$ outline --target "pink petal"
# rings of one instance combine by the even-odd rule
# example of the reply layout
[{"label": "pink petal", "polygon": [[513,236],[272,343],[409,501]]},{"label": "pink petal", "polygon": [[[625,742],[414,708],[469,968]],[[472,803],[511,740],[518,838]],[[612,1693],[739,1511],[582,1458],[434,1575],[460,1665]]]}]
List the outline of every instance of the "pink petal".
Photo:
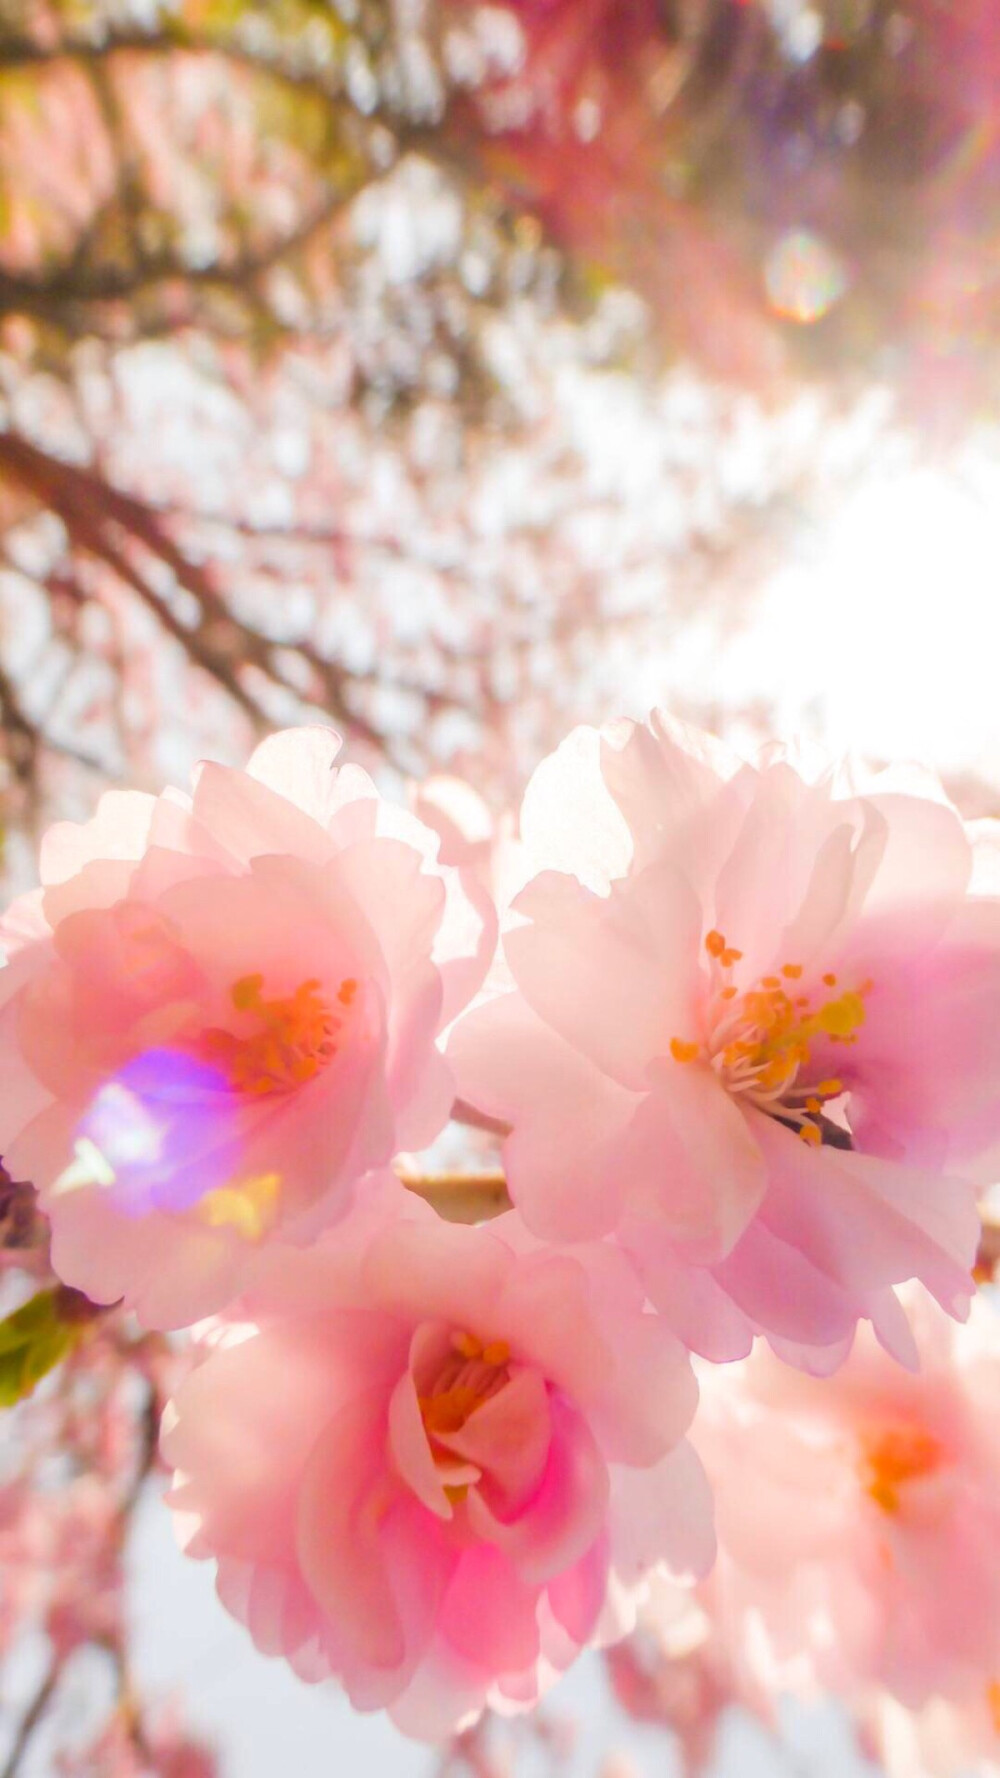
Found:
[{"label": "pink petal", "polygon": [[[384,1432],[377,1400],[363,1398],[339,1408],[322,1429],[301,1472],[295,1521],[297,1559],[309,1590],[356,1660],[378,1667],[396,1667],[404,1659],[405,1641],[379,1536],[379,1523],[400,1484],[387,1480],[382,1447]],[[435,1521],[427,1514],[427,1536]]]},{"label": "pink petal", "polygon": [[235,862],[244,865],[266,854],[288,854],[320,865],[330,859],[331,843],[317,822],[286,798],[249,774],[208,761],[200,767],[194,781],[193,810],[196,818]]},{"label": "pink petal", "polygon": [[972,849],[956,811],[949,806],[926,798],[887,793],[865,799],[887,823],[887,842],[881,865],[865,902],[865,919],[906,913],[906,949],[924,948],[939,937],[969,883],[972,866]]},{"label": "pink petal", "polygon": [[619,1164],[630,1185],[629,1200],[636,1214],[660,1220],[669,1238],[686,1257],[697,1263],[709,1263],[729,1252],[763,1201],[768,1173],[755,1128],[725,1090],[713,1070],[701,1064],[678,1064],[669,1059],[653,1072],[653,1090],[643,1099],[620,1145]]},{"label": "pink petal", "polygon": [[578,1646],[583,1647],[594,1634],[604,1604],[607,1588],[609,1558],[607,1538],[602,1536],[574,1566],[551,1580],[546,1589],[547,1600],[554,1617]]},{"label": "pink petal", "polygon": [[473,1333],[485,1341],[500,1336],[492,1323],[493,1308],[514,1261],[510,1248],[483,1228],[470,1240],[468,1231],[436,1219],[416,1226],[405,1220],[390,1227],[372,1243],[363,1272],[372,1301],[416,1322],[433,1319],[448,1323],[455,1330]]},{"label": "pink petal", "polygon": [[246,765],[248,775],[296,807],[325,829],[337,804],[337,763],[342,747],[341,737],[334,729],[323,726],[310,726],[277,731],[257,746]]},{"label": "pink petal", "polygon": [[[537,1370],[524,1368],[512,1375],[507,1385],[471,1414],[460,1431],[440,1436],[440,1444],[475,1467],[475,1482],[494,1513],[505,1522],[520,1512],[537,1489],[546,1468],[552,1434],[550,1404],[545,1382]],[[461,1481],[461,1476],[449,1477],[450,1481]]]},{"label": "pink petal", "polygon": [[505,938],[505,952],[517,984],[538,1015],[620,1085],[636,1090],[644,1086],[651,1061],[668,1054],[672,1036],[688,1037],[694,1028],[702,912],[684,879],[669,864],[656,864],[623,885],[615,884],[606,900],[595,896],[572,879],[548,872],[537,878],[515,899],[514,910],[532,923],[513,928]]},{"label": "pink petal", "polygon": [[[414,1333],[410,1351],[410,1366],[397,1382],[390,1400],[388,1414],[388,1444],[398,1475],[427,1509],[440,1519],[449,1520],[453,1517],[453,1507],[445,1490],[442,1474],[432,1455],[420,1410],[413,1374],[414,1366],[420,1367],[421,1348],[426,1345],[428,1334],[439,1335],[438,1325],[425,1324]],[[480,1472],[473,1462],[454,1475],[448,1474],[448,1483],[459,1486],[480,1481]]]},{"label": "pink petal", "polygon": [[674,1248],[668,1232],[658,1218],[647,1216],[625,1222],[618,1237],[631,1259],[654,1307],[664,1317],[686,1348],[717,1364],[747,1356],[753,1343],[754,1325],[721,1286],[711,1269],[687,1264]]},{"label": "pink petal", "polygon": [[613,878],[626,874],[632,854],[632,839],[624,820],[613,802],[601,773],[601,735],[594,728],[578,727],[535,770],[526,789],[520,813],[521,838],[534,869],[570,873],[587,886],[603,893]]},{"label": "pink petal", "polygon": [[289,1322],[254,1333],[251,1341],[214,1351],[210,1363],[192,1372],[181,1385],[160,1438],[167,1463],[184,1473],[174,1491],[171,1503],[200,1518],[199,1542],[226,1557],[273,1565],[293,1562],[295,1546],[294,1511],[299,1472],[316,1444],[317,1432],[337,1399],[337,1373],[330,1340],[317,1340],[314,1322]]},{"label": "pink petal", "polygon": [[538,1657],[539,1639],[536,1615],[539,1588],[525,1583],[504,1554],[488,1545],[475,1545],[464,1552],[444,1601],[438,1628],[445,1641],[466,1661],[479,1665],[487,1675],[529,1667]]},{"label": "pink petal", "polygon": [[710,1569],[715,1557],[712,1494],[701,1462],[690,1443],[685,1441],[649,1469],[623,1469],[616,1472],[612,1501],[611,1528],[611,1561],[616,1574],[627,1586],[636,1583],[662,1562],[678,1577],[703,1577]]},{"label": "pink petal", "polygon": [[552,1432],[544,1474],[532,1500],[511,1519],[492,1509],[484,1489],[471,1490],[466,1503],[469,1522],[476,1534],[505,1553],[524,1581],[537,1582],[551,1579],[577,1562],[596,1539],[604,1522],[609,1490],[608,1469],[586,1422],[557,1397],[551,1402]]},{"label": "pink petal", "polygon": [[653,713],[651,725],[624,723],[602,735],[601,768],[606,785],[625,818],[634,843],[633,870],[639,871],[665,854],[681,869],[695,888],[711,886],[732,841],[756,774],[737,774],[739,761],[721,754],[711,758],[709,738],[658,711]]},{"label": "pink petal", "polygon": [[968,1293],[968,1278],[979,1238],[974,1192],[962,1184],[870,1156],[824,1148],[814,1150],[771,1120],[757,1117],[757,1135],[769,1163],[771,1185],[760,1215],[772,1233],[800,1249],[811,1262],[846,1289],[877,1290],[915,1276],[922,1279],[945,1306]]},{"label": "pink petal", "polygon": [[616,1158],[622,1133],[639,1100],[600,1072],[596,1066],[543,1023],[519,995],[509,993],[488,1001],[462,1017],[449,1035],[447,1055],[455,1073],[458,1095],[486,1114],[504,1120],[514,1127],[504,1149],[509,1189],[526,1220],[541,1238],[574,1240],[609,1233],[617,1223],[623,1189]]},{"label": "pink petal", "polygon": [[94,817],[85,823],[59,822],[48,829],[42,840],[39,855],[39,873],[41,884],[47,888],[67,881],[91,862],[108,859],[130,861],[140,858],[145,848],[156,800],[144,792],[108,790],[100,797]]}]

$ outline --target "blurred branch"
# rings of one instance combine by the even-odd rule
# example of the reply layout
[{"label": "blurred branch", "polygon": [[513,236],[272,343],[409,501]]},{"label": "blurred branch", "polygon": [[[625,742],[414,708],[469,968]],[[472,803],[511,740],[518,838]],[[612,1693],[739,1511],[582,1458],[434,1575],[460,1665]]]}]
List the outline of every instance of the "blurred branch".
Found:
[{"label": "blurred branch", "polygon": [[[184,651],[193,666],[210,674],[259,731],[269,726],[268,711],[242,681],[241,669],[252,665],[274,684],[289,690],[277,645],[234,619],[226,602],[204,569],[188,559],[167,531],[157,510],[119,489],[89,469],[52,457],[19,433],[0,434],[0,473],[19,483],[59,516],[73,546],[105,564],[135,595]],[[328,713],[382,749],[385,737],[363,716],[349,706],[345,692],[352,675],[305,643],[296,650],[318,677],[317,696],[322,696]],[[123,546],[126,539],[137,543],[169,569],[179,585],[193,596],[200,610],[197,623],[185,624]],[[0,707],[14,709],[25,748],[37,749],[37,733],[16,704],[8,706],[0,679]]]},{"label": "blurred branch", "polygon": [[22,1761],[34,1732],[41,1722],[55,1693],[61,1673],[61,1667],[57,1663],[52,1665],[41,1683],[21,1720],[8,1756],[0,1772],[0,1778],[16,1778]]},{"label": "blurred branch", "polygon": [[139,296],[153,286],[175,279],[190,287],[244,288],[307,243],[357,194],[353,188],[332,193],[290,232],[254,252],[249,251],[230,263],[219,260],[201,265],[163,254],[159,257],[143,254],[134,266],[86,267],[84,254],[75,253],[72,261],[57,271],[19,276],[0,270],[0,313],[26,313],[45,320],[67,323],[67,307],[125,301]]},{"label": "blurred branch", "polygon": [[1000,1262],[1000,1220],[995,1219],[993,1213],[987,1212],[983,1218],[976,1268],[977,1273],[983,1281],[992,1281],[997,1267]]},{"label": "blurred branch", "polygon": [[401,1182],[407,1190],[422,1198],[445,1220],[460,1223],[473,1223],[489,1220],[512,1207],[503,1171],[480,1173],[400,1174]]}]

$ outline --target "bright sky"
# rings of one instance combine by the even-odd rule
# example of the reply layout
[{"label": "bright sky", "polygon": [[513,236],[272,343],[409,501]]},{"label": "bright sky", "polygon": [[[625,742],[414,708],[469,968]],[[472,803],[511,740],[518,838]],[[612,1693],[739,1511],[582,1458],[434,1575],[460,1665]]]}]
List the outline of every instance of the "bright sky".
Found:
[{"label": "bright sky", "polygon": [[824,533],[810,535],[807,552],[783,565],[740,619],[710,601],[675,635],[665,656],[638,664],[629,689],[633,714],[676,697],[725,712],[763,706],[777,736],[788,739],[804,731],[835,753],[850,751],[877,760],[917,760],[945,774],[974,776],[1000,789],[1000,457],[981,453],[955,471],[905,466],[870,480],[847,501]]}]

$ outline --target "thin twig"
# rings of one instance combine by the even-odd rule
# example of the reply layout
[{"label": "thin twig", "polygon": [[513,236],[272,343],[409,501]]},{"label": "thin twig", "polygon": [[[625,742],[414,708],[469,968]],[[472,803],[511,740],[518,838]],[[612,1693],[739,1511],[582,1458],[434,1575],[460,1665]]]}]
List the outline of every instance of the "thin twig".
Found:
[{"label": "thin twig", "polygon": [[60,1676],[60,1668],[55,1664],[49,1671],[37,1691],[27,1711],[22,1719],[10,1752],[0,1774],[0,1778],[16,1778],[19,1766],[33,1733],[40,1722],[55,1692]]}]

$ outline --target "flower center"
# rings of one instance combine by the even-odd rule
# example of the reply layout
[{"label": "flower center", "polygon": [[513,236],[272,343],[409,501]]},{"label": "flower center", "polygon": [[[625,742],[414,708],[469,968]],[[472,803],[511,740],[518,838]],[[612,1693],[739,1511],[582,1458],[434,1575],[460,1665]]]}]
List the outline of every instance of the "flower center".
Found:
[{"label": "flower center", "polygon": [[292,1091],[315,1077],[332,1059],[337,1049],[337,1034],[357,991],[357,981],[350,979],[341,982],[337,997],[341,1011],[335,1010],[320,992],[321,984],[316,978],[304,981],[287,997],[264,999],[262,974],[252,974],[239,979],[229,991],[235,1011],[255,1016],[261,1029],[240,1037],[222,1027],[205,1030],[198,1048],[214,1063],[220,1066],[233,1090],[256,1096]]},{"label": "flower center", "polygon": [[[337,1034],[358,989],[355,979],[343,980],[336,996],[341,1010],[336,1012],[321,994],[318,979],[304,980],[289,997],[264,998],[262,974],[244,976],[234,983],[229,994],[236,1012],[255,1015],[261,1029],[241,1037],[219,1027],[205,1030],[198,1045],[203,1055],[224,1073],[232,1090],[257,1097],[289,1093],[314,1078],[331,1061],[337,1050]],[[213,1228],[230,1227],[247,1242],[259,1242],[278,1221],[282,1182],[278,1173],[270,1172],[206,1192],[197,1206],[198,1218]]]},{"label": "flower center", "polygon": [[810,1070],[813,1044],[818,1041],[852,1045],[865,1018],[864,998],[872,983],[844,991],[831,972],[822,977],[823,986],[832,991],[822,1000],[794,992],[804,968],[797,962],[783,963],[778,974],[762,976],[742,992],[732,977],[743,952],[729,946],[723,934],[713,929],[705,938],[711,973],[711,997],[703,1041],[689,1041],[676,1036],[671,1039],[670,1054],[677,1063],[707,1062],[731,1094],[793,1126],[804,1141],[817,1146],[824,1140],[824,1126],[816,1120],[826,1104],[842,1095],[845,1087],[839,1078],[803,1081]]},{"label": "flower center", "polygon": [[900,1510],[901,1500],[900,1490],[908,1482],[928,1476],[941,1467],[944,1458],[940,1443],[921,1427],[893,1427],[864,1442],[863,1469],[867,1493],[885,1513],[894,1514]]},{"label": "flower center", "polygon": [[[490,1399],[504,1388],[509,1379],[510,1349],[505,1341],[495,1341],[485,1344],[469,1332],[457,1331],[451,1335],[450,1349],[427,1391],[418,1396],[421,1415],[435,1464],[444,1474],[457,1463],[456,1457],[442,1441],[462,1430],[469,1418]],[[445,1491],[453,1504],[458,1504],[468,1493],[468,1482],[449,1486],[445,1481]]]}]

